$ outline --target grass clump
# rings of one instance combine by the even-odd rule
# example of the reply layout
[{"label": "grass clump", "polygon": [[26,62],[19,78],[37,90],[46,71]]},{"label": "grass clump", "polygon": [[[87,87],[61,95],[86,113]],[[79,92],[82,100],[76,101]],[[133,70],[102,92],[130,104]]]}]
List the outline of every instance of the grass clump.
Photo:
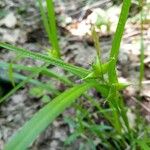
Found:
[{"label": "grass clump", "polygon": [[[150,149],[148,137],[149,132],[143,128],[139,128],[138,124],[134,129],[129,121],[127,113],[129,109],[125,105],[120,91],[127,87],[128,83],[119,83],[118,80],[116,67],[121,41],[129,11],[131,0],[124,0],[118,24],[110,53],[109,61],[104,64],[101,60],[101,51],[97,35],[94,27],[92,27],[92,35],[97,53],[96,59],[91,67],[92,69],[87,70],[87,69],[66,63],[60,59],[60,50],[58,42],[54,8],[52,0],[46,0],[47,8],[45,13],[45,11],[41,0],[38,0],[42,18],[45,29],[48,35],[48,40],[52,47],[50,56],[43,54],[33,52],[4,43],[0,43],[0,47],[13,51],[25,57],[27,57],[44,62],[44,65],[39,67],[29,67],[15,64],[11,65],[4,62],[0,62],[0,66],[4,66],[9,72],[11,79],[21,79],[22,81],[17,85],[6,95],[0,99],[0,103],[9,98],[11,95],[28,82],[35,85],[40,86],[40,88],[46,89],[55,94],[55,98],[38,111],[28,122],[24,124],[22,128],[13,136],[10,139],[5,145],[4,150],[23,150],[28,148],[28,147],[46,127],[50,124],[67,108],[74,104],[76,111],[75,119],[69,118],[65,118],[65,122],[67,122],[69,126],[73,126],[76,130],[66,139],[65,144],[70,144],[80,137],[82,137],[90,147],[90,149],[96,149],[96,146],[93,141],[96,136],[99,140],[99,146],[105,149],[131,149],[135,150],[139,148],[146,150]],[[61,93],[54,87],[48,84],[44,84],[33,78],[39,74],[41,74],[49,77],[54,78],[67,85],[68,89]],[[78,84],[66,77],[57,74],[46,67],[50,65],[50,64],[61,68],[72,74],[80,79],[83,83]],[[95,97],[89,96],[87,91],[93,88],[103,96],[104,101],[107,105],[106,109],[97,101]],[[97,124],[91,113],[90,112],[92,108],[96,108],[96,114],[99,114],[106,123]],[[83,105],[83,101],[81,99],[77,104],[74,100],[78,98],[82,95],[91,105],[88,109]],[[17,73],[12,73],[13,69],[17,71],[21,70],[25,70],[31,73],[31,76],[25,77]],[[81,146],[84,150],[84,145]]]}]

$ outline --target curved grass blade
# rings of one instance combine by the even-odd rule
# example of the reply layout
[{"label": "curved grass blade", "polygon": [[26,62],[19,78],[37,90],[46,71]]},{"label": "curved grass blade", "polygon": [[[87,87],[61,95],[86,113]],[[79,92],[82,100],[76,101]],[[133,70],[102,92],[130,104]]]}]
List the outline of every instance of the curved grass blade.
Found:
[{"label": "curved grass blade", "polygon": [[24,80],[17,85],[8,93],[4,96],[5,97],[0,98],[0,103],[1,103],[7,99],[19,89],[24,86],[28,81],[29,83],[30,78],[31,80],[33,76],[34,78],[35,74],[33,74],[30,76],[25,80]]},{"label": "curved grass blade", "polygon": [[[34,79],[30,79],[29,82],[30,83],[32,84],[40,87],[51,93],[57,94],[57,95],[61,93],[52,85],[47,83],[43,83],[39,81]],[[22,75],[17,73],[14,73],[15,78],[19,79],[23,81],[23,80],[27,80],[28,77]],[[36,73],[35,75],[37,75]]]},{"label": "curved grass blade", "polygon": [[69,106],[74,102],[76,98],[77,98],[83,93],[89,89],[94,84],[88,83],[84,83],[84,84],[73,86],[75,87],[71,88],[63,93],[57,97],[51,102],[45,106],[38,112],[34,115],[30,121],[29,121],[10,139],[6,145],[5,144],[4,150],[13,150],[11,149],[18,150],[25,150],[48,125],[60,114]]},{"label": "curved grass blade", "polygon": [[[17,71],[23,70],[31,72],[35,72],[35,71],[40,69],[42,70],[41,73],[43,75],[53,78],[57,79],[62,82],[68,85],[72,85],[72,83],[66,76],[60,75],[46,68],[38,66],[39,67],[35,66],[37,67],[32,66],[28,66],[17,64],[13,64],[12,68],[13,66],[13,70],[14,69]],[[0,68],[2,68],[7,69],[9,65],[9,63],[4,62],[0,61]]]},{"label": "curved grass blade", "polygon": [[131,0],[124,0],[123,3],[123,4],[119,20],[116,32],[115,31],[114,39],[113,39],[111,51],[110,56],[110,61],[113,57],[114,59],[115,60],[111,62],[109,66],[108,72],[109,82],[112,83],[118,82],[116,70],[116,65],[119,53],[119,49],[120,47],[121,41],[123,34],[126,21],[128,16],[129,10],[131,4]]},{"label": "curved grass blade", "polygon": [[23,76],[19,74],[14,73],[14,78],[21,80],[24,80],[22,81],[17,85],[9,92],[4,96],[1,98],[0,99],[0,103],[1,103],[7,99],[12,95],[19,89],[25,85],[27,82],[28,84],[28,82],[37,86],[39,86],[44,89],[48,90],[49,92],[53,92],[53,93],[58,95],[59,93],[59,91],[50,85],[48,84],[44,84],[36,80],[33,79],[31,79],[39,73],[36,72],[27,77]]},{"label": "curved grass blade", "polygon": [[40,60],[50,64],[58,66],[78,76],[82,78],[86,77],[86,76],[91,72],[87,70],[80,67],[75,66],[65,63],[62,61],[58,59],[48,56],[42,54],[29,51],[25,49],[16,47],[9,44],[4,43],[0,43],[0,47],[2,47],[9,50],[14,51],[21,54],[22,55],[26,57],[30,57],[31,58]]}]

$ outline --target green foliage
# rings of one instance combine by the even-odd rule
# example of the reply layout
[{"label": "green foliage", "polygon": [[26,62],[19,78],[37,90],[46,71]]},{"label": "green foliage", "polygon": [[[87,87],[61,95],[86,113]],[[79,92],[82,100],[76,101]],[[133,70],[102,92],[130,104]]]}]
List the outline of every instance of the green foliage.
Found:
[{"label": "green foliage", "polygon": [[40,98],[41,96],[45,95],[45,91],[40,87],[33,87],[29,92],[30,95],[36,97],[36,98]]},{"label": "green foliage", "polygon": [[35,139],[53,120],[69,106],[73,103],[76,98],[77,98],[88,89],[93,85],[90,83],[84,83],[86,84],[77,85],[63,93],[57,97],[51,102],[45,106],[38,112],[33,116],[31,120],[27,122],[17,134],[14,135],[6,145],[4,149],[5,150],[12,150],[12,148],[16,150],[25,150]]},{"label": "green foliage", "polygon": [[142,139],[138,140],[137,141],[138,144],[142,150],[149,150],[150,148],[150,143],[149,139],[145,139],[141,140]]},{"label": "green foliage", "polygon": [[8,72],[10,80],[13,86],[15,87],[15,84],[13,72],[13,65],[14,64],[10,63]]},{"label": "green foliage", "polygon": [[[21,82],[16,85],[13,89],[4,96],[0,98],[0,103],[1,103],[5,100],[7,99],[19,89],[27,83],[30,82],[28,83],[33,84],[40,87],[44,89],[52,92],[56,94],[59,94],[59,91],[53,87],[49,84],[44,84],[37,80],[31,79],[41,72],[44,68],[44,67],[39,68],[41,69],[36,68],[38,69],[32,70],[32,74],[27,77],[24,76],[17,73],[13,73],[14,80],[19,81],[21,80]],[[2,68],[5,67],[3,68],[8,69],[8,64],[2,63],[0,63],[0,67]],[[5,79],[6,80],[8,80],[6,76]]]},{"label": "green foliage", "polygon": [[[35,66],[31,66],[29,67],[24,65],[14,64],[13,63],[12,67],[14,70],[19,71],[24,70],[32,73],[40,69],[42,71],[40,72],[43,76],[44,75],[51,78],[55,78],[60,81],[66,84],[72,84],[70,80],[64,76],[58,74],[50,70],[45,67]],[[0,67],[5,69],[7,70],[9,66],[9,64],[5,62],[0,61]],[[17,75],[16,74],[14,78],[16,77],[17,79]]]},{"label": "green foliage", "polygon": [[36,60],[40,60],[45,62],[46,63],[47,63],[58,66],[76,75],[80,77],[86,77],[84,76],[88,75],[89,71],[88,71],[85,69],[80,67],[74,66],[70,64],[65,63],[61,60],[53,57],[49,57],[49,56],[38,53],[32,52],[25,49],[16,47],[5,43],[0,43],[0,47],[2,47],[12,51],[14,51],[19,54],[24,56],[25,57],[29,57]]},{"label": "green foliage", "polygon": [[58,39],[57,35],[56,22],[55,13],[53,5],[53,1],[51,0],[46,0],[47,7],[46,11],[47,10],[48,17],[46,14],[44,6],[43,8],[42,0],[38,0],[40,9],[41,15],[45,29],[47,33],[49,40],[49,41],[52,46],[52,50],[50,52],[53,57],[60,58],[60,51]]},{"label": "green foliage", "polygon": [[[76,116],[72,119],[71,117],[65,118],[65,122],[68,123],[70,128],[74,128],[74,132],[66,139],[65,144],[70,144],[74,142],[79,138],[85,139],[85,145],[80,144],[80,149],[86,149],[87,144],[91,150],[95,150],[96,146],[94,142],[96,136],[99,140],[99,144],[105,149],[135,149],[140,148],[145,150],[149,149],[149,144],[148,137],[149,131],[145,131],[144,127],[138,127],[143,123],[138,123],[135,128],[131,128],[127,113],[128,109],[125,105],[120,91],[126,88],[130,84],[126,83],[119,83],[116,70],[116,66],[122,37],[126,21],[128,16],[131,0],[127,0],[123,1],[122,9],[113,42],[108,62],[103,63],[101,59],[101,50],[99,42],[99,38],[94,27],[92,27],[92,35],[97,54],[96,59],[89,70],[67,63],[60,59],[60,50],[58,41],[54,8],[52,0],[46,0],[46,9],[43,7],[42,0],[38,0],[42,18],[45,29],[48,35],[49,41],[52,47],[51,50],[50,55],[32,52],[25,49],[0,42],[0,47],[13,51],[24,57],[42,61],[45,64],[41,66],[34,66],[30,67],[13,63],[5,63],[0,61],[0,67],[8,70],[9,80],[13,83],[14,87],[10,92],[0,99],[0,103],[6,100],[20,88],[24,86],[27,82],[35,86],[28,92],[33,96],[41,99],[46,105],[36,113],[34,115],[28,122],[24,124],[22,128],[15,133],[6,144],[4,150],[25,150],[37,137],[50,124],[67,108],[73,104],[74,109],[76,110]],[[39,74],[50,78],[54,78],[69,87],[62,93],[52,85],[48,83],[42,83],[36,78]],[[64,75],[60,75],[52,71],[48,67],[50,64],[61,68],[78,78],[81,82],[80,84],[76,84]],[[103,98],[101,102],[97,97],[87,95],[89,89],[95,89],[97,93],[100,93]],[[81,94],[86,102],[90,103],[90,107],[85,106],[81,97],[79,102],[75,103],[75,99],[79,98]],[[28,77],[18,74],[22,70],[31,73]],[[50,92],[56,98],[51,99],[48,95]],[[106,121],[100,122],[96,122],[97,118]],[[140,82],[142,79],[143,69],[141,69],[141,77]],[[143,56],[140,63],[143,64]],[[15,84],[16,79],[20,83]],[[144,134],[146,136],[140,136]]]},{"label": "green foliage", "polygon": [[117,81],[117,76],[116,69],[116,65],[119,53],[119,50],[121,42],[122,37],[124,30],[125,24],[128,16],[129,10],[131,4],[131,0],[126,0],[122,2],[124,3],[123,4],[119,20],[118,24],[114,37],[112,44],[112,46],[110,54],[110,59],[114,58],[112,59],[114,59],[109,66],[108,73],[110,83],[118,82]]}]

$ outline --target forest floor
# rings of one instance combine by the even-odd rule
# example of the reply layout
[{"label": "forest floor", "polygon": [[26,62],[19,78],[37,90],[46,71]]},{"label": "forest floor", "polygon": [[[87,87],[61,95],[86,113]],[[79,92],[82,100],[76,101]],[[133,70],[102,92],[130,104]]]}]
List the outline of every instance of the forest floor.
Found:
[{"label": "forest floor", "polygon": [[[58,26],[61,51],[63,60],[67,62],[88,68],[94,59],[96,52],[94,48],[94,45],[89,34],[89,24],[87,23],[89,18],[87,13],[89,9],[94,11],[99,8],[103,15],[102,17],[109,20],[111,23],[110,31],[108,32],[105,25],[102,26],[102,29],[99,34],[100,36],[100,43],[102,51],[102,58],[104,62],[108,59],[112,41],[121,7],[120,5],[112,5],[111,0],[106,0],[102,3],[93,2],[93,5],[88,6],[80,1],[75,1],[71,0],[67,2],[61,3],[56,1],[56,11],[58,23]],[[141,114],[145,118],[147,122],[150,122],[150,27],[150,15],[144,23],[144,52],[145,58],[144,62],[145,66],[144,78],[142,83],[142,87],[139,93],[139,81],[140,55],[141,26],[138,11],[138,7],[133,6],[133,10],[131,10],[130,16],[127,22],[120,50],[118,65],[118,75],[120,80],[124,80],[130,82],[132,85],[127,88],[123,91],[124,98],[126,103],[131,109],[130,116],[132,120],[135,115],[133,110],[137,107],[141,110]],[[48,41],[42,25],[37,3],[32,0],[21,1],[19,0],[0,0],[0,41],[7,42],[37,52],[44,53],[46,48],[48,45]],[[10,100],[0,106],[0,150],[3,149],[4,144],[13,133],[19,128],[38,110],[46,103],[41,101],[39,96],[38,98],[29,93],[34,86],[27,84],[26,86],[10,97]],[[79,139],[71,146],[64,146],[64,142],[67,137],[72,131],[64,120],[68,116],[75,113],[75,108],[71,108],[66,111],[43,133],[38,138],[31,147],[32,150],[59,150],[66,149],[74,150],[79,149],[79,146],[83,141]],[[15,62],[16,55],[3,49],[0,49],[0,61]],[[21,63],[25,65],[31,66],[35,65],[38,66],[42,64],[40,61],[34,61],[30,59],[25,59],[16,61],[16,63]],[[58,89],[63,90],[65,87],[55,80],[50,80],[49,82],[55,85]],[[65,74],[65,72],[57,67],[53,67],[54,70],[60,74]],[[43,77],[38,77],[42,81],[47,83],[48,79]],[[145,13],[150,14],[150,9],[144,8]],[[137,101],[139,97],[142,101]],[[27,73],[21,72],[27,75]]]}]

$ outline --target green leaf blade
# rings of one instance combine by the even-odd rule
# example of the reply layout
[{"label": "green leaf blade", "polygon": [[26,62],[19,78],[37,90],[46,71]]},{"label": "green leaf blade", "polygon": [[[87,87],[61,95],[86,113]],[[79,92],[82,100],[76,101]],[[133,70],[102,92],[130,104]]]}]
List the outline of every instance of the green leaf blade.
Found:
[{"label": "green leaf blade", "polygon": [[123,3],[123,4],[119,20],[116,31],[114,37],[112,44],[112,46],[110,56],[110,60],[113,59],[115,60],[111,62],[109,66],[108,74],[110,83],[113,83],[118,82],[116,70],[116,65],[119,53],[119,50],[123,34],[126,22],[128,16],[129,10],[131,4],[131,0],[124,0]]},{"label": "green leaf blade", "polygon": [[53,46],[53,52],[54,50],[58,58],[60,57],[60,51],[59,44],[57,36],[57,32],[56,21],[55,12],[53,2],[53,0],[46,0],[47,6],[48,17],[50,32],[51,30],[51,42]]},{"label": "green leaf blade", "polygon": [[49,56],[38,53],[32,52],[25,49],[16,47],[9,44],[3,43],[0,42],[0,47],[2,47],[11,51],[13,51],[22,55],[26,57],[31,58],[36,60],[40,60],[46,63],[49,63],[53,65],[58,66],[78,76],[82,78],[83,78],[88,75],[90,71],[87,70],[83,68],[68,64],[63,62],[63,61],[56,58],[50,57]]},{"label": "green leaf blade", "polygon": [[69,106],[73,103],[76,98],[77,98],[83,93],[91,87],[93,85],[90,83],[83,83],[85,84],[78,85],[74,87],[63,93],[57,97],[51,102],[44,107],[37,113],[33,116],[33,118],[24,125],[23,128],[16,133],[5,146],[4,150],[13,150],[11,149],[18,150],[25,150],[36,138],[53,120]]},{"label": "green leaf blade", "polygon": [[48,21],[47,16],[46,14],[41,0],[38,0],[40,10],[41,16],[44,26],[46,32],[48,36],[49,43],[51,43],[52,39],[51,41],[51,35]]}]

